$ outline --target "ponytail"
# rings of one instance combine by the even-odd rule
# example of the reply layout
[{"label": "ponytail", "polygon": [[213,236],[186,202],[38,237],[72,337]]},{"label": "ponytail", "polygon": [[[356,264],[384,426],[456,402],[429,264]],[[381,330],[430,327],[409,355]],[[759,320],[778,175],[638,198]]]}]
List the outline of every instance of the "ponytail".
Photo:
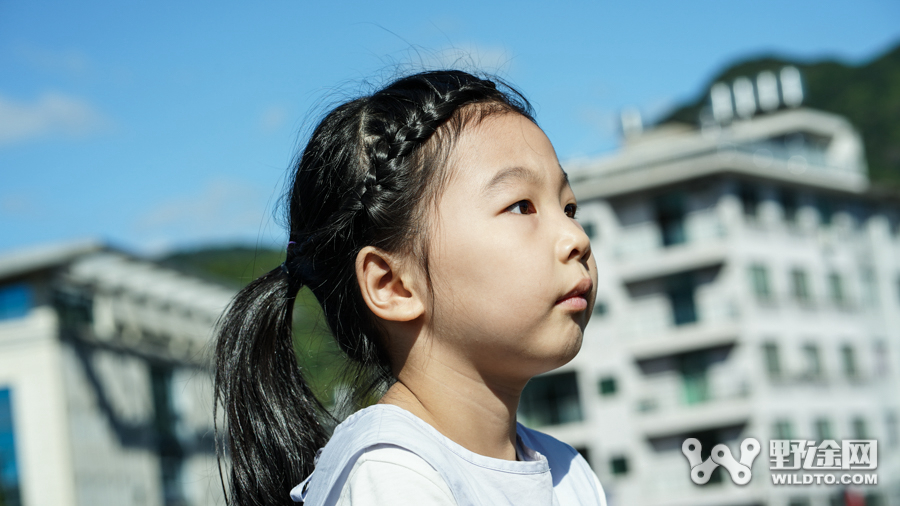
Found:
[{"label": "ponytail", "polygon": [[355,274],[356,255],[367,244],[385,251],[403,253],[420,260],[428,285],[427,203],[434,203],[445,178],[450,147],[465,125],[474,123],[491,114],[513,112],[532,119],[530,104],[512,88],[502,91],[492,82],[457,70],[419,73],[399,80],[371,95],[339,105],[319,122],[292,170],[293,180],[286,201],[290,235],[285,263],[248,285],[237,295],[221,321],[216,349],[215,399],[224,409],[231,469],[226,492],[233,506],[292,505],[288,492],[313,471],[315,454],[328,440],[326,427],[335,421],[315,396],[298,366],[292,344],[292,316],[295,297],[302,286],[308,287],[320,303],[330,332],[350,361],[350,384],[356,387],[350,403],[359,406],[394,380],[381,329],[362,298]]},{"label": "ponytail", "polygon": [[230,491],[231,505],[293,505],[287,492],[314,469],[313,456],[327,441],[326,431],[320,422],[327,413],[313,394],[297,363],[293,348],[292,319],[295,296],[300,287],[298,283],[291,283],[287,271],[278,267],[251,283],[238,293],[221,322],[216,350],[215,398],[217,410],[220,401],[228,424],[227,445],[231,462]]}]

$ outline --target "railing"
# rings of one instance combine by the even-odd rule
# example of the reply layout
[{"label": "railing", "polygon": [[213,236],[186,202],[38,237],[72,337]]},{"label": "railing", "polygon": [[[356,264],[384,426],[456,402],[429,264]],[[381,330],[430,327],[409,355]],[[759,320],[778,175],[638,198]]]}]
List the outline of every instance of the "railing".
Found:
[{"label": "railing", "polygon": [[655,295],[632,300],[625,326],[620,335],[630,341],[647,341],[671,338],[671,333],[698,326],[715,326],[725,324],[732,324],[738,320],[739,312],[738,305],[733,297],[725,296],[716,290],[704,290],[700,287],[695,294],[695,304],[696,322],[679,325],[675,324],[674,310],[668,298],[663,294]]},{"label": "railing", "polygon": [[616,238],[615,257],[621,260],[632,260],[653,255],[673,247],[679,247],[684,244],[702,243],[721,238],[726,236],[726,229],[714,207],[706,210],[692,212],[685,215],[679,224],[683,229],[683,240],[669,246],[664,246],[663,231],[655,220],[649,220],[623,227]]},{"label": "railing", "polygon": [[663,411],[682,409],[691,409],[698,406],[722,401],[747,399],[751,392],[749,381],[725,366],[715,366],[703,372],[684,374],[673,371],[655,374],[644,382],[637,397],[636,410],[641,413],[656,413]]}]

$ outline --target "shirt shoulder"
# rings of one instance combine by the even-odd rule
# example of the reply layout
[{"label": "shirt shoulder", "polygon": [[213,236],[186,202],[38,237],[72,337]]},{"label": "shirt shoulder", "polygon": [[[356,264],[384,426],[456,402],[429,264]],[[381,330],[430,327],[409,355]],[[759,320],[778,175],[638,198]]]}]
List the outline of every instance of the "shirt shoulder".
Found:
[{"label": "shirt shoulder", "polygon": [[401,505],[420,506],[424,504],[440,506],[456,506],[452,492],[440,474],[422,458],[414,453],[400,447],[388,444],[377,444],[366,449],[355,462],[343,487],[336,506],[368,506]]},{"label": "shirt shoulder", "polygon": [[[576,469],[583,479],[578,490],[585,490],[584,486],[589,482],[595,487],[597,494],[595,498],[601,506],[607,506],[605,492],[597,476],[593,471],[589,464],[574,447],[547,434],[527,427],[519,423],[517,427],[517,433],[519,437],[528,447],[539,452],[545,456],[551,464],[551,471],[557,471],[561,468],[569,469],[568,476]],[[557,483],[566,478],[554,473],[554,482]],[[568,462],[564,465],[559,465],[560,462]]]}]

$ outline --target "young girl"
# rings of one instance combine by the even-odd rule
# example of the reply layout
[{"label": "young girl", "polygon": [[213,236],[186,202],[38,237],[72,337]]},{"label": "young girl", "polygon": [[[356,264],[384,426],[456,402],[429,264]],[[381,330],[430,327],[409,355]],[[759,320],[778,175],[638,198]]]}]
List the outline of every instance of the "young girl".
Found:
[{"label": "young girl", "polygon": [[[236,506],[289,504],[324,505],[605,505],[600,483],[583,458],[568,445],[516,423],[519,396],[530,378],[565,364],[578,352],[594,301],[597,270],[587,236],[575,220],[576,202],[550,141],[535,124],[527,101],[514,89],[458,71],[436,71],[401,78],[375,93],[338,106],[319,123],[299,158],[289,199],[290,236],[285,263],[241,290],[223,319],[217,346],[216,396],[225,408],[231,465],[230,500]],[[324,425],[328,415],[307,384],[293,354],[291,326],[294,297],[302,286],[309,287],[320,303],[336,343],[360,369],[360,399],[388,388],[378,403],[352,414],[328,436]]]}]

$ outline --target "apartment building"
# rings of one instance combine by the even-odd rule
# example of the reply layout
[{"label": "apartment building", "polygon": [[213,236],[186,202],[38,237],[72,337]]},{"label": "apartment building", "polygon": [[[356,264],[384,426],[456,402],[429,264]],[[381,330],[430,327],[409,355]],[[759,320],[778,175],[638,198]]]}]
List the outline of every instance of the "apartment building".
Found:
[{"label": "apartment building", "polygon": [[97,243],[60,245],[4,254],[0,259],[0,503],[4,506],[93,506],[98,505],[195,506],[223,504],[214,448],[212,410],[212,387],[207,350],[214,323],[233,295],[232,290],[191,278]]},{"label": "apartment building", "polygon": [[[566,367],[532,380],[522,398],[520,419],[574,445],[588,458],[606,488],[611,506],[689,506],[718,505],[823,506],[900,504],[900,210],[898,197],[869,186],[861,137],[844,118],[783,103],[765,109],[721,111],[723,89],[718,87],[719,112],[696,125],[667,125],[628,136],[622,150],[604,159],[574,161],[565,165],[579,203],[579,220],[590,237],[599,269],[598,298],[581,353]],[[769,442],[777,439],[840,440],[877,439],[877,486],[774,485],[770,471]],[[714,471],[709,483],[695,486],[681,445],[689,436],[699,440],[707,457],[714,444],[725,443],[737,459],[743,439],[754,436],[762,445],[748,485],[735,485],[723,467]],[[733,100],[724,102],[726,107],[740,102],[736,82]]]}]

